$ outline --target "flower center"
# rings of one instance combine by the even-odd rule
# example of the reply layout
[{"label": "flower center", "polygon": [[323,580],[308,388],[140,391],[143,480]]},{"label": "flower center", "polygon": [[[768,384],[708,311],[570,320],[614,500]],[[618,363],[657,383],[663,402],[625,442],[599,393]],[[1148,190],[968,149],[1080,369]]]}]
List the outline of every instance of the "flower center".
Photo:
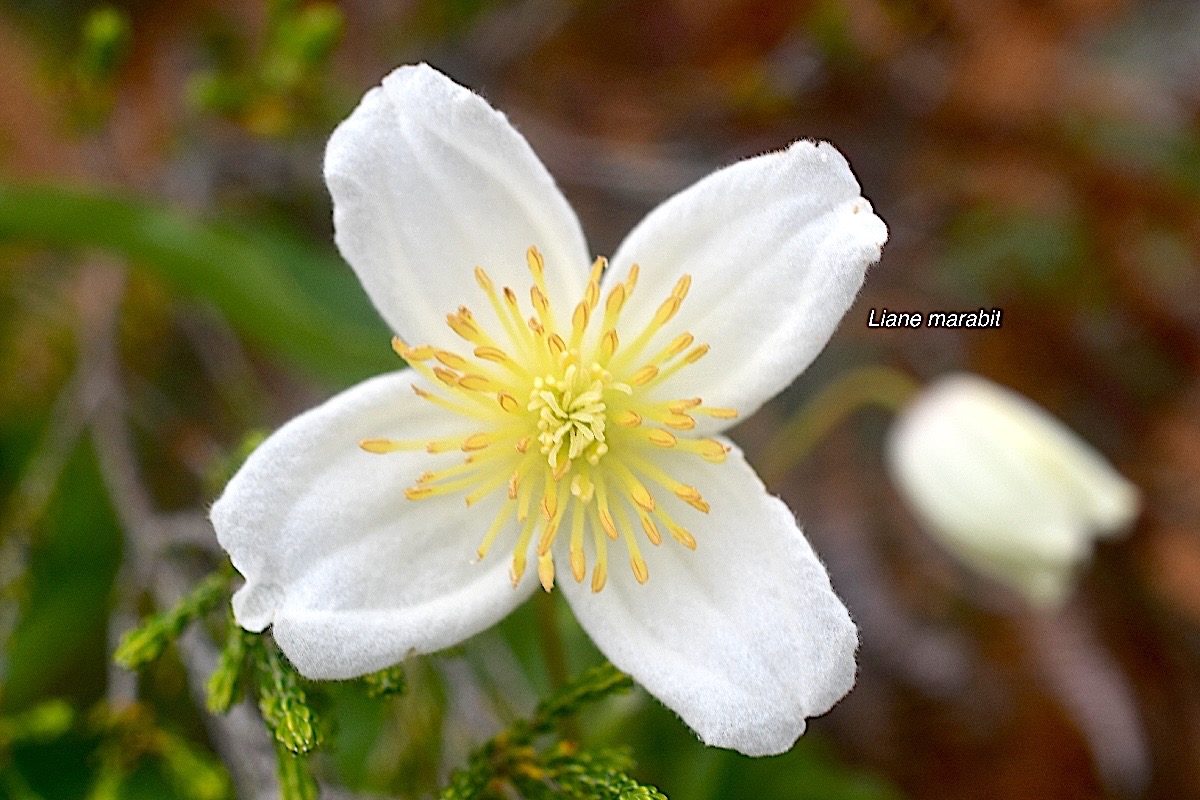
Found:
[{"label": "flower center", "polygon": [[684,331],[655,353],[647,348],[679,310],[692,281],[684,274],[648,324],[625,342],[619,332],[621,311],[636,285],[639,269],[634,264],[625,280],[612,286],[601,308],[600,280],[607,262],[598,258],[568,325],[560,325],[548,298],[541,254],[533,247],[526,254],[534,283],[529,292],[534,315],[526,319],[511,287],[498,291],[484,270],[476,267],[475,278],[489,301],[501,334],[494,337],[466,306],[446,318],[450,328],[473,347],[471,358],[427,345],[412,347],[394,339],[393,348],[436,387],[436,392],[413,384],[416,394],[478,425],[475,434],[421,442],[370,438],[358,444],[372,454],[422,449],[434,454],[458,449],[466,454],[461,464],[423,475],[404,493],[410,500],[461,492],[469,506],[506,488],[507,495],[477,551],[482,560],[506,526],[515,519],[518,529],[511,569],[514,586],[520,582],[535,533],[539,579],[549,592],[556,572],[551,548],[561,532],[569,538],[568,554],[572,576],[582,582],[592,561],[592,591],[601,591],[607,579],[608,542],[623,541],[635,579],[644,583],[650,575],[637,541],[641,532],[655,546],[661,544],[663,527],[684,547],[696,548],[696,540],[660,500],[668,492],[701,514],[710,509],[698,490],[671,477],[663,451],[685,452],[715,463],[724,461],[728,448],[714,439],[688,437],[698,414],[729,420],[737,416],[733,409],[704,406],[700,398],[660,399],[660,387],[671,375],[704,357],[709,348]]},{"label": "flower center", "polygon": [[604,394],[607,385],[613,383],[612,376],[598,362],[592,362],[590,369],[581,371],[576,363],[569,363],[560,379],[553,374],[537,378],[529,395],[528,410],[538,412],[538,441],[550,467],[556,473],[569,471],[571,462],[583,456],[590,465],[597,466],[609,448],[605,440],[605,429],[607,420]]}]

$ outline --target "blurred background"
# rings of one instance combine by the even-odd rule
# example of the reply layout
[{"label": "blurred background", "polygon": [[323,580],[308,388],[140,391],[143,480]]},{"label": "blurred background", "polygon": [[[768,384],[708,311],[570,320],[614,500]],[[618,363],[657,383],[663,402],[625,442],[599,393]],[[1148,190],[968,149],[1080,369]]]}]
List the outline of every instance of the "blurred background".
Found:
[{"label": "blurred background", "polygon": [[[527,136],[579,213],[594,253],[608,253],[651,207],[718,166],[804,138],[830,139],[846,154],[892,237],[828,350],[790,390],[733,432],[757,465],[788,450],[780,428],[827,383],[853,367],[885,363],[923,379],[967,368],[1033,397],[1095,445],[1143,490],[1145,510],[1128,539],[1102,543],[1065,608],[1036,614],[1014,594],[963,569],[917,527],[881,467],[885,414],[861,413],[769,484],[795,510],[862,631],[858,687],[783,757],[755,760],[701,747],[671,713],[640,693],[586,712],[587,735],[632,745],[639,777],[675,800],[731,798],[1200,798],[1200,4],[1183,0],[814,0],[424,0],[123,2],[105,7],[77,0],[0,1],[0,796],[19,798],[223,797],[225,762],[248,797],[237,715],[214,728],[194,701],[216,654],[204,629],[138,676],[109,665],[117,635],[221,562],[203,512],[258,435],[354,381],[396,366],[385,328],[332,246],[330,204],[320,173],[325,138],[365,91],[398,64],[425,60],[489,98]],[[453,652],[408,664],[408,692],[381,704],[332,686],[323,700],[333,742],[316,763],[322,779],[365,793],[428,797],[508,715],[528,709],[551,679],[538,654],[535,612],[529,608]],[[869,308],[903,310],[1003,308],[1002,330],[868,330]],[[571,672],[599,658],[560,605]]]}]

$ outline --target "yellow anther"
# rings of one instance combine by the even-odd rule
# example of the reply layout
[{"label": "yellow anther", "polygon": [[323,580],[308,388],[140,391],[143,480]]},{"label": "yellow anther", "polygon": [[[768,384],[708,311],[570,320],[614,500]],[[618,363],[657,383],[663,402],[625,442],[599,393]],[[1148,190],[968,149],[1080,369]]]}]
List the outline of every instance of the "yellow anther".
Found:
[{"label": "yellow anther", "polygon": [[606,301],[605,313],[606,319],[606,326],[611,326],[611,321],[616,318],[623,306],[626,298],[626,289],[624,284],[617,284],[610,292]]},{"label": "yellow anther", "polygon": [[435,349],[428,345],[424,345],[417,347],[405,347],[400,354],[406,360],[410,362],[420,362],[428,360],[435,355]]},{"label": "yellow anther", "polygon": [[462,338],[473,343],[480,344],[482,343],[481,333],[474,321],[460,312],[458,315],[453,314],[447,315],[447,322],[453,331]]},{"label": "yellow anther", "polygon": [[662,541],[662,536],[657,526],[651,518],[645,514],[640,514],[639,517],[642,527],[651,543],[656,546],[660,545]]},{"label": "yellow anther", "polygon": [[689,430],[694,429],[696,424],[694,418],[685,414],[671,414],[664,419],[663,423],[672,428],[679,430]]},{"label": "yellow anther", "polygon": [[544,317],[549,309],[549,301],[543,293],[537,286],[533,286],[530,291],[531,301],[538,314]]},{"label": "yellow anther", "polygon": [[473,354],[478,358],[496,363],[504,363],[512,361],[505,352],[494,346],[481,346],[474,349]]},{"label": "yellow anther", "polygon": [[521,551],[514,552],[512,563],[510,569],[510,577],[511,583],[514,589],[518,586],[524,573],[526,566],[526,555]]},{"label": "yellow anther", "polygon": [[533,437],[529,436],[525,436],[517,440],[514,446],[514,448],[517,452],[522,454],[526,453],[532,441]]},{"label": "yellow anther", "polygon": [[672,291],[671,296],[678,299],[681,303],[685,299],[690,288],[692,280],[690,274],[684,274],[677,282]]},{"label": "yellow anther", "polygon": [[527,266],[537,282],[541,283],[544,279],[544,258],[536,246],[532,246],[527,249]]},{"label": "yellow anther", "polygon": [[459,376],[454,372],[441,367],[433,367],[433,373],[440,381],[448,386],[453,387],[457,386]]},{"label": "yellow anther", "polygon": [[408,487],[404,491],[405,497],[410,500],[417,500],[425,498],[431,495],[434,491],[433,487],[427,486]]},{"label": "yellow anther", "polygon": [[625,283],[627,295],[632,295],[637,283],[640,272],[640,267],[638,263],[633,263],[630,268]]},{"label": "yellow anther", "polygon": [[466,371],[469,367],[469,362],[464,358],[448,351],[440,350],[436,350],[434,355],[438,361],[451,369],[459,371]]},{"label": "yellow anther", "polygon": [[520,412],[520,404],[512,395],[505,392],[497,392],[497,402],[506,412],[515,414]]},{"label": "yellow anther", "polygon": [[671,319],[679,310],[682,301],[677,297],[671,296],[658,307],[652,322],[652,327],[656,330]]},{"label": "yellow anther", "polygon": [[690,505],[704,513],[708,513],[710,509],[708,503],[704,501],[698,490],[693,487],[681,485],[675,489],[675,494]]},{"label": "yellow anther", "polygon": [[589,282],[594,281],[598,284],[607,265],[607,260],[604,256],[599,256],[594,260],[589,277]]},{"label": "yellow anther", "polygon": [[556,356],[560,356],[566,353],[568,348],[563,339],[556,333],[549,335],[547,342],[550,349]]},{"label": "yellow anther", "polygon": [[737,409],[721,407],[710,407],[700,406],[693,411],[694,414],[700,414],[719,419],[735,419],[738,415]]},{"label": "yellow anther", "polygon": [[490,434],[484,433],[476,433],[466,438],[461,445],[461,449],[466,452],[481,450],[487,447],[491,444],[492,438]]},{"label": "yellow anther", "polygon": [[697,545],[696,541],[690,532],[686,529],[677,525],[670,525],[669,529],[674,539],[689,549],[695,550]]},{"label": "yellow anther", "polygon": [[668,346],[664,351],[664,358],[674,357],[691,345],[694,340],[692,334],[686,332],[676,337]]},{"label": "yellow anther", "polygon": [[636,505],[646,511],[650,512],[655,509],[655,501],[643,484],[634,482],[630,485],[630,497]]},{"label": "yellow anther", "polygon": [[586,558],[582,548],[571,547],[569,557],[572,574],[576,582],[581,583],[586,574]]},{"label": "yellow anther", "polygon": [[570,469],[571,465],[571,461],[568,459],[564,459],[554,469],[552,473],[552,479],[556,482],[560,480]]},{"label": "yellow anther", "polygon": [[547,483],[544,492],[540,506],[543,517],[546,521],[552,520],[555,516],[557,512],[558,504],[557,492],[553,483]]},{"label": "yellow anther", "polygon": [[593,568],[593,572],[591,586],[592,593],[599,593],[604,587],[606,583],[607,573],[606,563],[600,562]]},{"label": "yellow anther", "polygon": [[721,463],[725,461],[730,448],[713,439],[702,439],[695,443],[695,450],[707,461],[714,463]]},{"label": "yellow anther", "polygon": [[620,537],[614,521],[607,507],[608,506],[604,506],[599,509],[599,518],[603,529],[610,539],[616,540]]},{"label": "yellow anther", "polygon": [[554,566],[552,557],[548,554],[539,557],[538,562],[538,570],[539,580],[545,592],[550,592],[554,584]]},{"label": "yellow anther", "polygon": [[475,279],[477,283],[486,293],[491,294],[494,290],[494,285],[490,278],[482,268],[477,265],[474,270]]},{"label": "yellow anther", "polygon": [[632,410],[625,410],[616,416],[615,422],[622,427],[632,428],[640,426],[642,422],[642,417],[636,412]]},{"label": "yellow anther", "polygon": [[650,442],[660,447],[667,448],[674,447],[677,441],[676,437],[668,431],[660,429],[650,429],[647,436]]},{"label": "yellow anther", "polygon": [[472,373],[461,376],[457,381],[458,385],[465,389],[472,391],[487,392],[496,392],[501,389],[500,385],[488,378],[482,375]]},{"label": "yellow anther", "polygon": [[590,316],[590,311],[586,301],[579,303],[576,307],[572,317],[572,327],[576,335],[580,334],[586,329]]},{"label": "yellow anther", "polygon": [[560,522],[560,518],[555,517],[550,520],[545,525],[537,546],[537,551],[540,556],[548,554],[556,537]]},{"label": "yellow anther", "polygon": [[711,347],[707,344],[703,344],[688,352],[684,359],[686,363],[694,363],[708,353]]},{"label": "yellow anther", "polygon": [[425,445],[423,442],[419,443],[413,443],[383,438],[370,438],[360,440],[358,444],[361,449],[367,452],[375,454],[385,454],[399,451],[417,449]]},{"label": "yellow anther", "polygon": [[639,584],[645,584],[649,578],[649,573],[648,568],[641,554],[636,551],[630,554],[630,560],[632,569],[635,577]]},{"label": "yellow anther", "polygon": [[682,414],[687,411],[700,405],[702,402],[701,398],[693,398],[674,401],[667,404],[667,408],[671,413],[678,414]]},{"label": "yellow anther", "polygon": [[618,335],[615,329],[610,328],[604,334],[601,339],[600,346],[600,351],[605,359],[611,358],[619,346],[619,340]]},{"label": "yellow anther", "polygon": [[628,383],[633,386],[642,386],[654,379],[659,374],[659,368],[651,363],[639,369],[629,380]]},{"label": "yellow anther", "polygon": [[507,486],[508,496],[510,500],[516,500],[521,476],[520,470],[516,470],[510,477]]}]

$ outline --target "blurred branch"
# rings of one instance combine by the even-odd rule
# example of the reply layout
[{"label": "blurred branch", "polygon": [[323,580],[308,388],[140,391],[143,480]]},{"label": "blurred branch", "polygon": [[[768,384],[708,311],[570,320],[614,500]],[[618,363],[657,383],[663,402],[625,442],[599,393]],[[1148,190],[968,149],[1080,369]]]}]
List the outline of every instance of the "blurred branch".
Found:
[{"label": "blurred branch", "polygon": [[1111,790],[1124,797],[1140,797],[1150,783],[1152,767],[1147,736],[1130,682],[1108,651],[1096,638],[1096,634],[1075,603],[1053,614],[1034,614],[1026,619],[1025,636],[1046,684],[1078,726],[1087,744],[1100,777]]},{"label": "blurred branch", "polygon": [[[126,423],[116,342],[116,316],[122,295],[119,290],[105,293],[98,314],[84,316],[80,339],[91,351],[89,355],[97,374],[107,388],[89,428],[101,473],[126,538],[125,557],[133,575],[147,583],[159,607],[171,608],[193,588],[198,575],[180,553],[179,545],[192,545],[207,539],[207,550],[215,551],[215,538],[206,520],[198,515],[165,515],[158,512],[141,476],[130,431]],[[249,702],[242,702],[224,716],[205,716],[214,746],[230,771],[240,797],[250,800],[265,800],[279,796],[274,748],[269,734]],[[200,626],[192,626],[178,641],[178,650],[188,676],[189,687],[198,706],[204,708],[207,678],[217,667],[220,651]],[[119,288],[124,286],[123,275],[114,270],[109,271],[109,282]],[[323,791],[323,798],[353,798],[357,796],[334,790]]]}]

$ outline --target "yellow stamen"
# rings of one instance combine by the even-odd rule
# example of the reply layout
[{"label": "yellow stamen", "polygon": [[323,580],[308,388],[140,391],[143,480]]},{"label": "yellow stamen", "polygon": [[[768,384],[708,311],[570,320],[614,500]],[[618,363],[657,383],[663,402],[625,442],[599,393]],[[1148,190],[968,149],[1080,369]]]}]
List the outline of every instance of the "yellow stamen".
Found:
[{"label": "yellow stamen", "polygon": [[[610,284],[600,314],[601,282],[608,262],[597,258],[565,329],[558,326],[546,280],[546,263],[536,246],[525,253],[533,283],[524,302],[510,286],[499,289],[482,267],[474,267],[474,279],[487,298],[495,319],[478,320],[465,305],[445,317],[452,331],[472,345],[470,354],[393,339],[392,347],[433,389],[412,385],[416,395],[473,422],[470,434],[419,441],[367,438],[358,443],[364,451],[380,454],[424,449],[431,453],[464,452],[462,462],[421,474],[403,494],[413,500],[460,492],[469,506],[499,492],[501,504],[476,552],[482,560],[505,530],[514,536],[510,573],[515,587],[522,581],[531,549],[536,554],[539,583],[549,592],[555,582],[554,541],[569,519],[569,543],[566,552],[572,577],[581,583],[591,567],[591,589],[599,593],[607,582],[609,541],[622,543],[637,582],[649,580],[649,568],[639,549],[638,524],[652,546],[662,545],[665,527],[675,542],[694,549],[697,540],[665,510],[671,493],[702,513],[710,508],[697,489],[668,475],[665,450],[713,463],[726,461],[730,448],[715,438],[690,438],[698,414],[722,420],[736,419],[735,409],[703,406],[699,397],[664,401],[652,396],[678,372],[702,358],[710,349],[688,332],[678,332],[650,358],[644,351],[679,311],[693,280],[683,274],[641,331],[629,331],[625,343],[616,326],[638,283],[640,267],[632,264],[623,280]],[[588,527],[594,538],[594,561],[583,548]]]},{"label": "yellow stamen", "polygon": [[552,557],[548,554],[539,557],[538,562],[538,571],[539,579],[544,591],[549,592],[552,590],[554,582],[554,566]]},{"label": "yellow stamen", "polygon": [[401,451],[419,450],[426,446],[426,442],[412,442],[395,440],[383,438],[362,439],[358,444],[361,449],[367,452],[375,454],[384,454]]}]

